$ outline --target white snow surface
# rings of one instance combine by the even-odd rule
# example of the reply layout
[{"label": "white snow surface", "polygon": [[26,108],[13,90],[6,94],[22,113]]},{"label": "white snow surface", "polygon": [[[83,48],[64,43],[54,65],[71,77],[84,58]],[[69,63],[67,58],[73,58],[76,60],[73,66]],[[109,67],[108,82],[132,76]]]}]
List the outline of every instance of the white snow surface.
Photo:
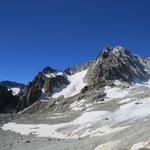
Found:
[{"label": "white snow surface", "polygon": [[112,98],[110,99],[115,98],[122,98],[128,95],[128,90],[123,90],[118,87],[110,88],[112,87],[107,86],[106,85],[104,93],[105,92],[107,94],[107,98]]},{"label": "white snow surface", "polygon": [[57,90],[60,92],[55,92],[52,96],[53,98],[57,98],[62,95],[66,98],[69,97],[73,96],[79,93],[80,93],[81,89],[85,86],[87,85],[83,80],[87,72],[87,70],[84,70],[82,71],[70,76],[68,74],[68,79],[70,82],[71,83],[64,88],[59,89],[61,90]]},{"label": "white snow surface", "polygon": [[[150,109],[150,97],[143,97],[140,99],[133,98],[131,93],[130,93],[133,88],[138,88],[139,84],[128,88],[110,87],[107,86],[105,89],[107,99],[108,99],[112,100],[116,98],[120,98],[119,103],[117,106],[117,108],[112,111],[106,110],[87,111],[87,110],[83,111],[81,115],[72,121],[67,122],[63,123],[53,124],[18,124],[14,122],[10,122],[2,126],[3,131],[4,130],[9,130],[25,135],[32,134],[30,133],[34,134],[39,137],[48,137],[66,139],[76,139],[89,136],[87,137],[101,136],[116,132],[123,130],[126,130],[131,127],[131,125],[135,123],[141,119],[145,120],[150,114],[149,107]],[[87,99],[83,99],[75,102],[70,105],[70,109],[74,109],[77,110],[78,108],[82,108]],[[143,147],[143,144],[145,147],[145,143],[138,143],[134,145],[133,145],[131,149],[132,150],[136,150],[136,148]],[[51,119],[55,119],[64,118],[63,114],[60,114],[60,115],[49,118]],[[96,150],[99,148],[103,147],[107,147],[110,143],[106,143],[103,145],[98,146]],[[144,87],[144,84],[140,85]],[[92,108],[92,105],[90,105],[90,108]],[[139,90],[137,90],[138,94]],[[146,87],[147,89],[147,84]]]},{"label": "white snow surface", "polygon": [[147,142],[142,142],[134,144],[131,148],[130,150],[138,150],[142,148],[150,148],[150,146],[147,146],[149,142],[150,141],[145,141]]},{"label": "white snow surface", "polygon": [[94,111],[92,112],[87,112],[83,113],[80,117],[72,121],[67,123],[63,123],[51,125],[45,124],[36,124],[38,125],[32,124],[17,124],[13,122],[9,122],[9,123],[3,125],[2,129],[5,130],[10,130],[23,135],[35,134],[36,135],[39,137],[50,137],[64,139],[77,139],[81,137],[92,136],[98,136],[107,134],[113,132],[121,130],[126,128],[128,127],[124,127],[114,128],[114,129],[107,125],[105,125],[99,128],[95,129],[89,128],[91,127],[96,123],[102,119],[106,114],[106,112],[100,111]]},{"label": "white snow surface", "polygon": [[17,88],[15,88],[14,86],[13,88],[9,88],[8,90],[12,90],[12,94],[15,96],[16,95],[20,92],[20,88],[15,87]]},{"label": "white snow surface", "polygon": [[48,78],[53,78],[59,75],[63,75],[63,72],[53,72],[55,73],[46,74],[44,75]]}]

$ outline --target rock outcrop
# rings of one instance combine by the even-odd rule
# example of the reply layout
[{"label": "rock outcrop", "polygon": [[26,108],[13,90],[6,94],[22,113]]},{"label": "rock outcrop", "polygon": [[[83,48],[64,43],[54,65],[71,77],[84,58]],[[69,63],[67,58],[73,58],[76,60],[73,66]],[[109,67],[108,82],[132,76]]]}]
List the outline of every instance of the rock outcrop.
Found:
[{"label": "rock outcrop", "polygon": [[45,67],[42,72],[39,72],[37,76],[34,78],[32,82],[29,82],[29,83],[21,93],[20,92],[19,98],[19,102],[17,106],[17,110],[19,111],[31,105],[35,102],[41,99],[46,98],[50,96],[52,96],[51,95],[55,89],[61,87],[61,86],[69,84],[69,80],[68,82],[67,77],[63,72],[60,72],[57,70],[50,67]]},{"label": "rock outcrop", "polygon": [[12,113],[16,112],[16,109],[15,108],[17,104],[18,100],[18,96],[13,96],[11,91],[8,91],[6,87],[0,84],[0,113]]}]

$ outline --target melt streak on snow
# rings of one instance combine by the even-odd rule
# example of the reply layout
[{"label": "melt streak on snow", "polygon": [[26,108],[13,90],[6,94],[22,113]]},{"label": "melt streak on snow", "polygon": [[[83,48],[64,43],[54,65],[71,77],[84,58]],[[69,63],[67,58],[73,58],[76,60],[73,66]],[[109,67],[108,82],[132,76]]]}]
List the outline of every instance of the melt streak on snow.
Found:
[{"label": "melt streak on snow", "polygon": [[84,82],[84,78],[87,72],[87,70],[86,70],[79,72],[71,76],[68,75],[68,79],[70,82],[70,84],[65,88],[63,88],[59,90],[58,89],[56,90],[61,92],[57,92],[56,93],[54,89],[54,91],[55,93],[51,96],[54,98],[57,98],[62,95],[66,98],[69,97],[73,96],[79,93],[80,93],[81,89],[85,86],[86,86],[86,83]]}]

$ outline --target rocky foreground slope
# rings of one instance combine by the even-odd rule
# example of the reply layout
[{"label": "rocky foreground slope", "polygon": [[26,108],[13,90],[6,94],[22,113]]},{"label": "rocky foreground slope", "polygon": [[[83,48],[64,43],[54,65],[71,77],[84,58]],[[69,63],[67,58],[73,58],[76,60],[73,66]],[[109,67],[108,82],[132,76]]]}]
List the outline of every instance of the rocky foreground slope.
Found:
[{"label": "rocky foreground slope", "polygon": [[1,114],[0,119],[1,126],[0,133],[0,149],[4,150],[8,149],[13,150],[25,149],[30,150],[34,149],[41,150],[113,150],[129,150],[150,149],[150,110],[149,112],[150,105],[149,58],[142,58],[139,56],[133,54],[125,48],[118,46],[114,48],[106,48],[101,51],[97,58],[85,64],[66,69],[65,71],[59,71],[50,67],[47,67],[41,72],[18,94],[18,98],[12,108],[8,107],[9,110],[15,110],[18,114]]}]

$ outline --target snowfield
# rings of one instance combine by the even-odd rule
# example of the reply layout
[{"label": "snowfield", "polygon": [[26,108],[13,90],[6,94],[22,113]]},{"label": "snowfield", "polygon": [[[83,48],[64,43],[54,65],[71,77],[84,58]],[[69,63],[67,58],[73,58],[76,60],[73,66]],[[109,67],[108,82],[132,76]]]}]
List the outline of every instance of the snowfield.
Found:
[{"label": "snowfield", "polygon": [[[96,111],[94,112],[87,112],[83,113],[80,117],[71,122],[60,124],[51,125],[45,124],[37,124],[39,125],[31,124],[30,125],[24,124],[18,124],[11,122],[7,124],[6,124],[1,128],[4,130],[10,130],[21,134],[24,135],[34,134],[38,136],[39,137],[49,137],[65,139],[77,139],[82,137],[91,136],[99,136],[113,132],[127,128],[127,125],[126,127],[112,128],[107,125],[105,125],[99,128],[95,129],[90,129],[90,127],[95,126],[93,125],[99,122],[99,121],[105,117],[106,117],[107,112]],[[62,132],[58,132],[61,131],[62,129]]]},{"label": "snowfield", "polygon": [[123,90],[117,87],[112,88],[108,86],[105,87],[105,93],[108,95],[106,96],[108,99],[117,98],[123,98],[128,95],[128,90]]},{"label": "snowfield", "polygon": [[[79,114],[73,119],[68,120],[62,123],[62,119],[68,118],[72,115],[67,116],[67,114],[63,113],[58,114],[45,119],[59,120],[60,118],[60,122],[51,124],[43,124],[42,122],[39,124],[27,124],[12,122],[7,123],[2,126],[2,130],[6,131],[10,131],[18,133],[22,135],[34,135],[37,137],[46,137],[69,140],[70,139],[74,140],[87,138],[91,139],[97,137],[95,138],[99,138],[102,143],[96,143],[92,150],[118,150],[127,148],[127,150],[138,150],[141,148],[150,148],[150,137],[149,135],[150,129],[149,125],[150,121],[150,87],[148,83],[136,84],[132,86],[127,87],[123,87],[124,85],[118,81],[115,81],[116,85],[115,87],[111,87],[107,86],[104,89],[106,96],[103,103],[87,103],[88,97],[82,99],[78,101],[75,101],[70,104],[68,109],[77,113],[81,110],[81,114]],[[83,71],[69,77],[70,84],[59,92],[54,94],[53,97],[58,97],[63,94],[65,97],[69,97],[79,93],[82,88],[86,85],[83,81],[84,76],[85,76],[87,71]],[[144,132],[145,135],[143,139],[140,135]],[[96,109],[99,105],[101,109]],[[117,103],[113,103],[113,102],[117,100]]]},{"label": "snowfield", "polygon": [[[86,86],[86,83],[84,82],[84,78],[87,72],[87,70],[83,70],[85,71],[82,71],[70,76],[68,74],[68,79],[70,83],[67,87],[59,89],[54,89],[54,94],[51,96],[54,98],[58,98],[58,97],[63,95],[65,98],[73,96],[79,93],[80,93],[81,89],[85,86]],[[59,91],[60,92],[55,92],[55,91]]]}]

